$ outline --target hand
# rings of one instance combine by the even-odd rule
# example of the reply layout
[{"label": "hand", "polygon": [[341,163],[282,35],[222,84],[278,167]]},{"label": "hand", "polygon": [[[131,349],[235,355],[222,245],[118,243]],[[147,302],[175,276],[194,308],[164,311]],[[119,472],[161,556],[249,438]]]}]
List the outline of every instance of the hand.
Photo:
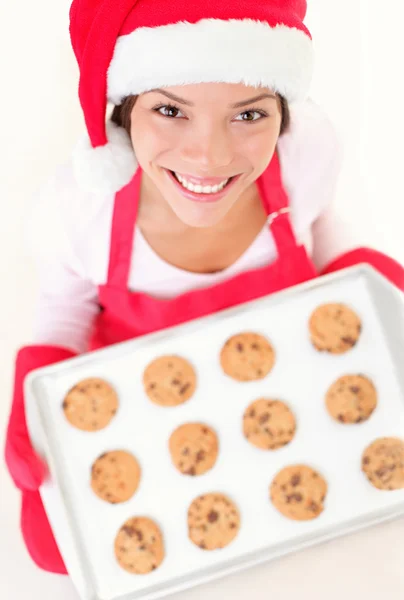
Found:
[{"label": "hand", "polygon": [[76,356],[73,352],[64,348],[49,346],[28,346],[23,348],[18,352],[16,360],[14,388],[13,399],[6,437],[5,458],[7,466],[15,484],[20,490],[37,490],[46,477],[47,468],[41,458],[37,456],[32,446],[26,422],[23,387],[24,380],[27,374],[34,369],[64,360]]},{"label": "hand", "polygon": [[404,291],[404,267],[390,257],[376,250],[368,248],[357,248],[338,257],[325,267],[320,274],[322,275],[337,271],[347,267],[362,263],[368,263],[388,279],[392,283],[402,291]]}]

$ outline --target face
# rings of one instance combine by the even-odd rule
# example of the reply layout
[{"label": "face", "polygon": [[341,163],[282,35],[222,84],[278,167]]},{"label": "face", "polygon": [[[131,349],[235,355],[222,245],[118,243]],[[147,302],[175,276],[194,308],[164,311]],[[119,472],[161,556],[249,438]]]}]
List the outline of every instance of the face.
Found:
[{"label": "face", "polygon": [[267,167],[273,155],[279,135],[281,123],[280,101],[270,89],[252,87],[241,84],[215,83],[204,83],[171,87],[142,94],[138,97],[131,114],[131,138],[137,160],[143,171],[145,189],[167,203],[181,221],[192,227],[208,227],[217,224],[239,200],[249,194],[255,181]]}]

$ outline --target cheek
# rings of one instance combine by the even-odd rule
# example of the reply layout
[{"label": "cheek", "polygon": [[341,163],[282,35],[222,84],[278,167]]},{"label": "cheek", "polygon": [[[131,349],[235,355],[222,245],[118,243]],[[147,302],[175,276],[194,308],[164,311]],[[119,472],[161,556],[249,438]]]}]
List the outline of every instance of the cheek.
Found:
[{"label": "cheek", "polygon": [[261,171],[269,162],[274,152],[277,140],[276,138],[272,139],[271,136],[267,136],[258,136],[248,142],[244,149],[244,156],[255,171]]},{"label": "cheek", "polygon": [[135,153],[140,162],[142,160],[146,162],[154,160],[176,147],[178,140],[178,135],[174,135],[172,131],[167,128],[161,127],[151,119],[137,119],[132,122],[131,133],[131,138]]},{"label": "cheek", "polygon": [[135,123],[131,130],[131,139],[135,154],[139,160],[144,159],[148,160],[152,158],[158,149],[158,141],[155,136],[151,134],[150,130],[147,126],[143,126],[137,127]]}]

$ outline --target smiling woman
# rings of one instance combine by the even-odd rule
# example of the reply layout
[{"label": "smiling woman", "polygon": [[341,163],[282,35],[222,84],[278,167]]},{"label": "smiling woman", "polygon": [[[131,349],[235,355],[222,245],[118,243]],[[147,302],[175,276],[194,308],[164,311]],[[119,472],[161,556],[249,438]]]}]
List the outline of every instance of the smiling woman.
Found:
[{"label": "smiling woman", "polygon": [[[311,35],[305,24],[306,0],[206,0],[202,2],[151,0],[74,0],[70,12],[70,36],[80,72],[79,96],[87,129],[68,162],[60,167],[38,193],[27,218],[30,252],[38,264],[40,289],[35,318],[34,343],[21,349],[17,357],[14,394],[7,436],[6,457],[10,473],[23,495],[21,523],[25,542],[34,561],[44,570],[67,573],[38,491],[47,471],[32,447],[26,424],[23,385],[25,376],[34,368],[200,317],[297,284],[327,272],[360,262],[368,262],[404,290],[404,269],[388,257],[367,248],[352,249],[356,242],[347,235],[348,226],[337,221],[332,208],[341,161],[340,145],[334,127],[322,109],[308,97],[314,60]],[[107,103],[114,105],[111,119],[106,119]]]},{"label": "smiling woman", "polygon": [[[250,211],[254,195],[257,206],[262,207],[254,183],[266,168],[274,151],[280,133],[285,131],[289,123],[289,112],[287,102],[268,89],[258,90],[243,84],[213,83],[204,83],[153,90],[126,99],[112,112],[112,121],[125,129],[130,138],[134,153],[143,173],[143,185],[147,190],[148,206],[153,201],[154,220],[158,218],[158,211],[165,213],[164,221],[168,231],[175,227],[175,218],[192,227],[211,227],[219,224],[237,202],[246,211]],[[172,210],[168,212],[162,205],[167,203]],[[142,223],[142,231],[147,230],[147,223]]]},{"label": "smiling woman", "polygon": [[[290,121],[290,115],[288,103],[282,96],[268,92],[264,92],[252,98],[234,103],[228,107],[232,109],[242,108],[246,109],[235,117],[233,121],[255,122],[269,117],[268,113],[261,108],[255,108],[254,103],[262,104],[265,99],[271,99],[276,101],[281,115],[279,137],[288,129]],[[191,174],[182,175],[175,171],[169,170],[185,188],[202,196],[199,201],[213,201],[218,198],[216,194],[233,182],[236,176],[206,177],[197,177]],[[160,89],[151,90],[148,94],[161,94],[173,102],[169,104],[160,103],[151,109],[170,119],[187,118],[186,116],[179,117],[181,110],[175,103],[196,108],[195,104],[166,90]],[[114,107],[110,120],[117,125],[123,127],[130,137],[132,126],[132,115],[138,96],[129,96],[119,105]],[[207,194],[216,196],[214,198],[203,198]],[[242,93],[249,90],[243,86]],[[188,196],[192,199],[198,200],[198,197]],[[197,90],[203,93],[204,87]],[[217,96],[217,86],[215,90]],[[229,118],[225,115],[225,119]]]}]

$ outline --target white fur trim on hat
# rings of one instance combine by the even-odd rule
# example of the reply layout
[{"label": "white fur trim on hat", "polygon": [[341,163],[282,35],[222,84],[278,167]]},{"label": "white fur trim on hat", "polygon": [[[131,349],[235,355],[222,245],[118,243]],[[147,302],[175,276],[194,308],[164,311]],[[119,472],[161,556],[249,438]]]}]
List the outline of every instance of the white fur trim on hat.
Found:
[{"label": "white fur trim on hat", "polygon": [[104,194],[114,193],[129,183],[136,171],[137,164],[130,138],[125,129],[108,120],[106,129],[108,142],[105,146],[93,148],[87,133],[80,139],[73,153],[73,166],[75,178],[82,189],[91,193]]},{"label": "white fur trim on hat", "polygon": [[118,38],[108,72],[108,99],[117,105],[128,95],[135,95],[159,87],[209,82],[243,83],[247,85],[268,87],[281,94],[290,102],[304,100],[308,93],[313,69],[313,51],[311,38],[301,30],[280,24],[272,28],[268,23],[250,19],[236,20],[204,19],[196,23],[181,22],[157,27],[141,27],[128,34]]}]

